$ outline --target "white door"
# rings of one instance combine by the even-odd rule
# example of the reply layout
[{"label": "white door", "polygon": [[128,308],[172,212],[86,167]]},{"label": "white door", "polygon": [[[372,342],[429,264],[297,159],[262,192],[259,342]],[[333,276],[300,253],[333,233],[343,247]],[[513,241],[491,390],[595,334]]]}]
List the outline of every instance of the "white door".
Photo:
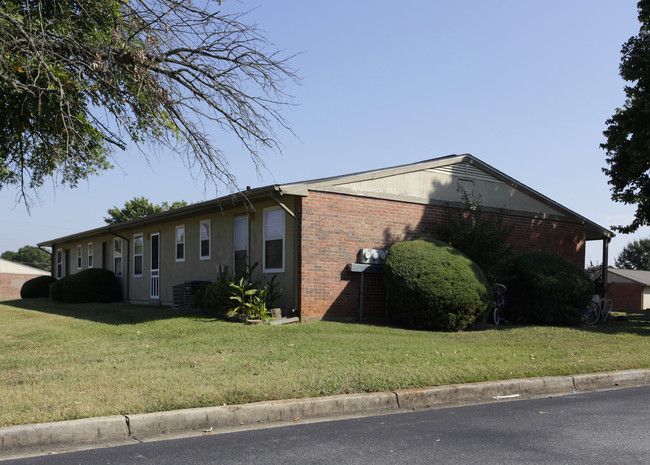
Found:
[{"label": "white door", "polygon": [[151,251],[150,255],[151,259],[150,270],[150,299],[159,299],[160,295],[160,269],[159,271],[160,263],[160,252],[159,233],[151,234],[150,243],[150,247]]}]

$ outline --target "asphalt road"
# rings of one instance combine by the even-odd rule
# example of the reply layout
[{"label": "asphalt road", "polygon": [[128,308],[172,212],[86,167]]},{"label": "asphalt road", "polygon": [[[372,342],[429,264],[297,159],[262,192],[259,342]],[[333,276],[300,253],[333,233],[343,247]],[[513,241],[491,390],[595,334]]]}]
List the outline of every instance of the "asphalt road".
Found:
[{"label": "asphalt road", "polygon": [[308,424],[297,423],[290,426],[154,442],[5,461],[2,465],[27,464],[46,465],[103,464],[191,464],[195,465],[208,464],[415,464],[645,464],[650,463],[650,386],[529,400],[503,401],[486,404]]}]

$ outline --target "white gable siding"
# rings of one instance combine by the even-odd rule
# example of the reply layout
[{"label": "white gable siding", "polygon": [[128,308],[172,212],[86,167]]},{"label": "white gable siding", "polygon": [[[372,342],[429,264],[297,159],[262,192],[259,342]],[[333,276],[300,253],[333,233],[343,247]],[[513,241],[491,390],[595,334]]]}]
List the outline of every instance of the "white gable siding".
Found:
[{"label": "white gable siding", "polygon": [[462,200],[459,190],[459,185],[468,190],[473,188],[473,192],[468,193],[480,196],[482,206],[515,211],[532,212],[544,215],[562,216],[561,212],[494,177],[476,167],[466,164],[456,164],[441,167],[379,177],[351,182],[342,182],[323,190],[360,195],[375,196],[382,198],[398,198],[419,203],[444,202],[457,202]]}]

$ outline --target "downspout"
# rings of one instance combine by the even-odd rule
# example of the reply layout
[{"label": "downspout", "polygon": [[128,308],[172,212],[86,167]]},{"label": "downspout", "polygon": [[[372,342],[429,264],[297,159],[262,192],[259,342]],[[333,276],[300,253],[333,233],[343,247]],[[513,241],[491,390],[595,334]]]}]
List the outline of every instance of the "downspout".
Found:
[{"label": "downspout", "polygon": [[294,269],[293,274],[293,300],[294,304],[293,313],[297,310],[299,295],[301,257],[298,256],[303,252],[298,253],[298,241],[301,240],[300,233],[300,225],[298,220],[296,220],[296,216],[294,212],[278,198],[274,191],[270,195],[271,199],[287,213],[293,218],[294,225],[293,230]]},{"label": "downspout", "polygon": [[51,277],[54,269],[54,256],[52,252],[47,250],[42,247],[38,246],[38,249],[49,254],[50,255],[50,259],[51,275]]},{"label": "downspout", "polygon": [[[126,243],[126,255],[123,254],[123,267],[122,265],[123,271],[123,276],[125,277],[126,289],[125,296],[125,300],[130,302],[130,279],[129,274],[130,266],[130,262],[128,262],[128,258],[130,257],[130,243],[129,239],[114,232],[108,227],[108,232],[113,235],[119,238],[124,240]],[[126,271],[124,271],[125,266],[124,262],[126,262]],[[124,260],[126,256],[127,260]]]},{"label": "downspout", "polygon": [[278,205],[293,218],[295,219],[295,215],[293,211],[292,211],[283,203],[281,201],[275,194],[276,193],[271,193],[271,197],[274,202]]}]

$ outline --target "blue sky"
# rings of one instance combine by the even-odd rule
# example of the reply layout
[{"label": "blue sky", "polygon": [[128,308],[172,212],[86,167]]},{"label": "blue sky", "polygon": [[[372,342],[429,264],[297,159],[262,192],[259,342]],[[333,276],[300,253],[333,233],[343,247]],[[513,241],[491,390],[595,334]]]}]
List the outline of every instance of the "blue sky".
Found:
[{"label": "blue sky", "polygon": [[[621,45],[639,30],[635,0],[548,0],[544,2],[521,0],[390,1],[312,2],[301,0],[223,1],[223,12],[249,11],[249,22],[256,22],[267,38],[287,55],[300,53],[290,62],[302,78],[300,85],[289,84],[296,105],[283,112],[295,134],[279,130],[282,154],[268,153],[260,176],[238,141],[214,128],[214,144],[225,151],[241,188],[305,180],[403,164],[454,154],[468,153],[604,227],[631,222],[635,208],[612,202],[606,176],[602,172],[606,154],[599,147],[606,121],[624,101],[624,83],[618,74]],[[133,150],[115,154],[115,169],[80,184],[76,190],[59,190],[46,183],[28,214],[23,204],[16,204],[16,191],[9,188],[0,191],[0,252],[103,225],[106,210],[136,196],[145,196],[155,203],[183,200],[194,202],[215,197],[215,187],[206,190],[200,174],[169,153],[151,153],[149,161]],[[609,265],[629,241],[650,236],[650,228],[643,228],[633,235],[617,235],[611,245]],[[587,246],[587,261],[601,262],[601,241]],[[221,186],[219,196],[227,193]]]}]

